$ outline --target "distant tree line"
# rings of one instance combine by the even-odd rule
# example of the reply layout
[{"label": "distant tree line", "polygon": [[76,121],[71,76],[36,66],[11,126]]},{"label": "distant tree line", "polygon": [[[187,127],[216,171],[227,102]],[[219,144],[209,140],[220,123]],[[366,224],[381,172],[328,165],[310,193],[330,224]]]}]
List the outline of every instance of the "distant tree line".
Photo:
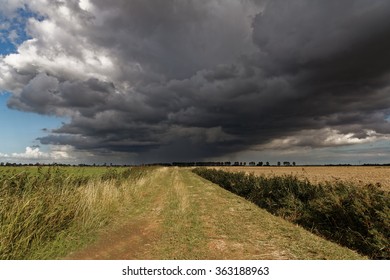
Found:
[{"label": "distant tree line", "polygon": [[[170,164],[164,164],[162,165],[181,166],[271,166],[271,165],[268,161],[264,163],[264,162],[260,161],[256,163],[256,162],[252,161],[247,164],[247,162],[239,161],[232,162],[228,161],[224,162],[174,162]],[[296,163],[294,162],[291,163],[287,161],[285,161],[284,163],[283,161],[283,166],[296,166]],[[276,164],[281,167],[281,165],[280,161]]]},{"label": "distant tree line", "polygon": [[139,165],[121,164],[111,164],[113,163],[107,164],[106,163],[100,164],[82,164],[84,163],[79,164],[75,164],[55,163],[12,163],[8,162],[4,163],[5,162],[0,162],[0,166],[24,167],[31,166],[49,166],[68,167],[126,167],[137,166]]},{"label": "distant tree line", "polygon": [[[217,161],[209,161],[205,162],[173,162],[169,163],[165,162],[148,163],[144,164],[115,164],[111,163],[95,164],[75,164],[53,163],[20,163],[0,162],[0,166],[12,166],[16,167],[21,166],[44,166],[81,167],[120,167],[143,166],[167,166],[190,167],[215,166],[250,166],[295,166],[297,165],[295,161],[293,162],[286,161],[282,162],[278,161],[275,165],[273,165],[268,161],[265,162],[261,161],[258,162],[252,161],[248,163],[244,161],[237,161],[233,162],[227,161],[223,162]],[[351,164],[325,164],[323,165],[299,165],[302,166],[355,166]],[[390,166],[390,163],[382,164],[377,164],[365,163],[363,164],[359,164],[359,166]]]}]

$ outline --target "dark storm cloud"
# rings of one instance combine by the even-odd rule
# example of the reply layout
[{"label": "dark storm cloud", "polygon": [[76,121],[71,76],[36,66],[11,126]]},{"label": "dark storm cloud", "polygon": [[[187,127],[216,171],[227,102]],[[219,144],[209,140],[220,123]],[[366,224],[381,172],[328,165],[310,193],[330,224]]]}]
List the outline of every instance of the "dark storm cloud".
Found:
[{"label": "dark storm cloud", "polygon": [[[286,99],[287,103],[283,102],[278,104],[280,111],[284,111],[296,121],[296,117],[300,115],[307,120],[318,120],[315,124],[326,125],[335,125],[329,119],[341,125],[345,124],[347,132],[349,124],[362,124],[362,128],[372,129],[382,133],[389,133],[389,126],[385,119],[385,115],[389,113],[388,79],[390,60],[389,48],[390,44],[389,33],[390,4],[385,1],[376,1],[372,3],[368,1],[295,1],[293,5],[287,5],[279,1],[272,1],[264,13],[256,18],[255,23],[254,40],[265,54],[265,71],[270,75],[291,77],[291,84],[294,97]],[[374,120],[371,124],[367,119]]]},{"label": "dark storm cloud", "polygon": [[93,33],[88,34],[97,44],[114,50],[118,56],[128,61],[138,61],[146,71],[162,73],[167,78],[187,78],[197,71],[222,62],[231,61],[237,56],[252,49],[250,31],[247,27],[249,21],[247,17],[254,15],[256,5],[249,0],[235,1],[211,1],[207,0],[193,1],[183,1],[167,0],[147,1],[139,0],[110,2],[99,0],[93,2],[99,10],[104,11],[102,22],[96,17],[97,27]]},{"label": "dark storm cloud", "polygon": [[293,146],[319,147],[363,143],[389,137],[390,127],[387,118],[390,113],[389,75],[390,65],[390,3],[386,1],[352,0],[341,1],[299,0],[292,1],[272,0],[264,8],[261,1],[123,1],[105,1],[95,0],[85,12],[77,5],[77,1],[58,2],[59,7],[66,7],[75,15],[73,24],[63,25],[66,17],[51,13],[49,8],[44,14],[48,21],[32,22],[30,32],[38,38],[19,48],[20,55],[7,58],[0,65],[11,74],[2,78],[0,85],[15,92],[9,103],[9,107],[38,113],[70,116],[70,122],[40,140],[42,144],[68,145],[97,154],[103,154],[112,151],[120,153],[134,153],[147,160],[186,160],[213,157],[254,148],[287,148]]}]

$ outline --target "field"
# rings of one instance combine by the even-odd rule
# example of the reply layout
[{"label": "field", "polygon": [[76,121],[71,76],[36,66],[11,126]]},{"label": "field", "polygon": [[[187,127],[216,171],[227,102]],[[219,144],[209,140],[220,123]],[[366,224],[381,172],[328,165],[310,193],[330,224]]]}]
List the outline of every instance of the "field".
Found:
[{"label": "field", "polygon": [[300,179],[307,179],[314,184],[328,182],[333,183],[342,181],[345,182],[349,182],[355,185],[361,186],[369,184],[379,185],[384,189],[390,191],[390,166],[296,166],[286,167],[282,166],[278,167],[274,166],[268,167],[263,166],[261,167],[252,167],[248,166],[244,167],[234,166],[229,167],[219,167],[216,169],[221,169],[226,171],[235,172],[242,171],[248,173],[252,173],[256,175],[274,176],[289,175],[297,176]]},{"label": "field", "polygon": [[273,215],[250,202],[194,174],[190,169],[171,167],[130,168],[22,168],[2,167],[0,171],[0,240],[0,259],[366,259],[367,257],[316,235],[279,217]]}]

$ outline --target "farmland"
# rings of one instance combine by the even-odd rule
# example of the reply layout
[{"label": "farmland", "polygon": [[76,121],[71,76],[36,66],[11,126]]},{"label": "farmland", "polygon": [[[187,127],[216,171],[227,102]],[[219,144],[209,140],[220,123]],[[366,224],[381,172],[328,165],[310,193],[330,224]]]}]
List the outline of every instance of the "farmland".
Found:
[{"label": "farmland", "polygon": [[125,168],[35,168],[17,168],[5,167],[0,170],[0,188],[1,194],[0,223],[0,259],[263,259],[364,259],[368,257],[316,235],[279,217],[273,215],[250,202],[192,173],[190,169],[171,167]]},{"label": "farmland", "polygon": [[246,167],[233,166],[229,167],[220,167],[216,168],[231,172],[238,172],[242,171],[248,173],[252,173],[256,175],[274,176],[289,175],[297,176],[301,180],[307,179],[313,184],[328,182],[333,183],[342,181],[351,183],[358,186],[363,186],[369,184],[379,185],[384,189],[390,190],[390,166],[292,166],[286,167],[282,166],[278,167],[274,166],[268,167],[264,166],[260,167],[252,167],[248,166]]}]

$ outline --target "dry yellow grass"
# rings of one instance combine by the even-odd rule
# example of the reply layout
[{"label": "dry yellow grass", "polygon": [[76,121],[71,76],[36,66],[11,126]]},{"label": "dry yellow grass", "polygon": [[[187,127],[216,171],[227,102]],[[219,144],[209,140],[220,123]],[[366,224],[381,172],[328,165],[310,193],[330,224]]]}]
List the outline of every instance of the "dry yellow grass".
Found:
[{"label": "dry yellow grass", "polygon": [[249,173],[253,173],[256,175],[275,176],[286,175],[294,175],[301,179],[308,179],[311,183],[336,182],[342,181],[345,182],[350,182],[359,186],[362,186],[370,183],[375,185],[378,184],[384,189],[390,191],[390,167],[386,166],[377,167],[371,166],[312,166],[278,167],[274,166],[266,167],[250,167],[248,166],[244,167],[233,166],[229,167],[215,167],[218,169],[222,169],[226,171],[237,172],[241,171]]}]

